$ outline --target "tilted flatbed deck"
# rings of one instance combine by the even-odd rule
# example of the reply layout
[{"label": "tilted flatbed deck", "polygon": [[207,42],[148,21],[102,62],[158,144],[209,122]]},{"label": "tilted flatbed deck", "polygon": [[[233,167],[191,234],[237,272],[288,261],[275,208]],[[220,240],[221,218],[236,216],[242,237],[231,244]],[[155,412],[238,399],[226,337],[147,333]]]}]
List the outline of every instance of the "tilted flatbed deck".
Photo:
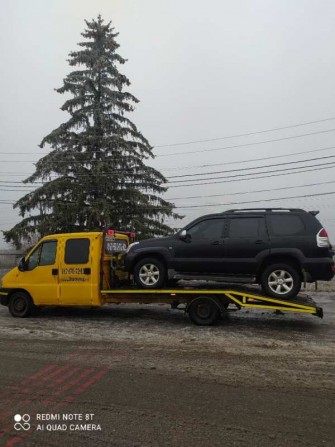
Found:
[{"label": "tilted flatbed deck", "polygon": [[163,303],[170,304],[176,307],[180,304],[185,304],[191,319],[194,323],[201,325],[213,324],[217,319],[225,313],[229,305],[234,305],[238,309],[244,308],[257,309],[266,309],[271,310],[310,314],[323,318],[323,309],[317,305],[309,295],[300,295],[290,300],[284,300],[270,297],[259,294],[253,290],[242,289],[240,290],[233,288],[226,289],[194,287],[183,288],[167,289],[139,289],[131,288],[123,289],[101,290],[101,294],[105,297],[105,303]]}]

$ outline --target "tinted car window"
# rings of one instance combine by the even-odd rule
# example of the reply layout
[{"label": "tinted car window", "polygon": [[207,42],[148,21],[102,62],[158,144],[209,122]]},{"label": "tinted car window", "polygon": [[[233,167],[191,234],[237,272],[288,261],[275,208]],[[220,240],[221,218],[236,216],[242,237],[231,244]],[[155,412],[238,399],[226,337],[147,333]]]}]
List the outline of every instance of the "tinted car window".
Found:
[{"label": "tinted car window", "polygon": [[89,254],[90,240],[86,238],[79,238],[77,239],[68,239],[66,243],[65,254],[65,264],[86,264],[89,258]]},{"label": "tinted car window", "polygon": [[197,240],[206,239],[204,240],[213,239],[218,239],[222,238],[223,234],[224,219],[207,219],[209,220],[202,221],[195,225],[186,232],[192,236],[192,240]]},{"label": "tinted car window", "polygon": [[261,237],[265,232],[265,226],[263,218],[256,218],[242,217],[240,218],[234,218],[230,219],[229,229],[228,232],[228,237],[235,238],[233,237],[240,238],[249,238],[256,237],[254,238]]},{"label": "tinted car window", "polygon": [[305,228],[304,224],[302,220],[299,216],[295,215],[272,215],[268,217],[269,221],[272,231],[273,235],[278,236],[292,235],[296,235],[301,234],[305,232]]}]

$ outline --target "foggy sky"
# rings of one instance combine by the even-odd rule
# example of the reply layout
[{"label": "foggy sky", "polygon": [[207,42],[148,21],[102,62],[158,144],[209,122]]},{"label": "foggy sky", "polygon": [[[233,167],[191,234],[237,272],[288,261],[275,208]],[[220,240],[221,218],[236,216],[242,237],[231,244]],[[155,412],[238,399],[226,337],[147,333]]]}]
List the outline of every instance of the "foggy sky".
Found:
[{"label": "foggy sky", "polygon": [[[53,90],[62,85],[62,80],[72,69],[67,63],[68,52],[76,50],[85,26],[84,19],[92,20],[100,13],[106,22],[111,20],[118,33],[119,53],[129,61],[119,69],[132,81],[129,89],[140,101],[130,118],[153,146],[167,146],[154,148],[156,158],[150,164],[161,171],[166,177],[215,171],[224,171],[335,155],[335,148],[293,156],[288,155],[335,146],[335,119],[329,121],[260,134],[184,145],[168,146],[172,144],[238,135],[335,117],[334,96],[335,70],[335,3],[331,1],[286,0],[211,0],[204,2],[185,0],[47,0],[2,0],[0,22],[1,88],[0,120],[1,200],[15,201],[25,193],[17,187],[20,181],[33,172],[33,163],[48,151],[37,146],[45,135],[68,119],[68,114],[59,110],[66,98]],[[320,219],[335,242],[334,194],[268,202],[233,205],[229,203],[324,193],[335,191],[334,168],[263,179],[228,182],[188,187],[172,185],[165,196],[180,207],[198,205],[202,207],[178,209],[185,217],[182,222],[170,223],[180,227],[194,218],[206,213],[237,207],[257,206],[296,207],[320,210]],[[7,230],[19,221],[18,213],[9,205],[0,203],[0,230]],[[229,147],[311,133],[330,129],[334,131],[251,146]],[[276,159],[241,163],[245,161],[285,154],[289,156]],[[308,165],[331,162],[335,158],[309,162]],[[268,190],[294,186],[301,187],[275,191]],[[200,184],[212,174],[197,178]],[[300,186],[334,181],[325,185]],[[236,193],[261,190],[265,192]],[[202,152],[195,151],[223,148]]]}]

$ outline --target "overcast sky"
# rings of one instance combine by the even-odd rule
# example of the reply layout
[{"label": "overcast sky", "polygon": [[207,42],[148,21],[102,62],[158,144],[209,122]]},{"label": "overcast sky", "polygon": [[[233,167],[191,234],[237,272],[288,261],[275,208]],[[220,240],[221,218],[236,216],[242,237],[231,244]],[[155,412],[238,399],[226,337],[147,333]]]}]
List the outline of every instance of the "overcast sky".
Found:
[{"label": "overcast sky", "polygon": [[[150,163],[165,175],[172,182],[193,179],[187,183],[171,183],[166,196],[173,201],[185,217],[178,227],[203,214],[238,207],[268,206],[295,207],[320,210],[320,219],[335,242],[335,94],[335,2],[311,0],[209,0],[205,2],[183,0],[1,0],[0,47],[1,59],[0,82],[1,95],[0,112],[0,230],[7,230],[20,220],[17,213],[8,202],[13,202],[25,194],[19,182],[34,171],[33,164],[47,151],[38,148],[41,139],[69,117],[59,109],[65,98],[54,91],[71,70],[67,63],[68,52],[76,50],[85,26],[84,20],[96,18],[99,12],[106,21],[111,21],[118,32],[119,53],[129,61],[120,68],[131,81],[130,91],[141,100],[131,118],[154,147],[156,158]],[[262,133],[257,132],[311,122],[315,123]],[[255,179],[255,172],[266,171],[262,178]],[[180,144],[199,140],[212,140],[191,144]],[[274,200],[281,197],[308,197]],[[249,169],[260,166],[270,166],[262,169]],[[185,177],[192,174],[205,174],[195,177]],[[244,172],[244,177],[231,177]],[[295,163],[302,160],[312,160],[304,163]]]}]

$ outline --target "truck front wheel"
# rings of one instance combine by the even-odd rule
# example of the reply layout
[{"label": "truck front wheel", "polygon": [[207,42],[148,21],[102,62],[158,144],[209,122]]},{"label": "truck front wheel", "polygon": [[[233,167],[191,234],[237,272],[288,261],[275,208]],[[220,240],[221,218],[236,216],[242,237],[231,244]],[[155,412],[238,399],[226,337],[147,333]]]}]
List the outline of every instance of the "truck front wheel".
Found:
[{"label": "truck front wheel", "polygon": [[29,295],[25,292],[21,291],[17,291],[10,296],[9,305],[8,304],[9,311],[13,317],[17,317],[24,318],[29,316],[32,312],[34,305]]}]

